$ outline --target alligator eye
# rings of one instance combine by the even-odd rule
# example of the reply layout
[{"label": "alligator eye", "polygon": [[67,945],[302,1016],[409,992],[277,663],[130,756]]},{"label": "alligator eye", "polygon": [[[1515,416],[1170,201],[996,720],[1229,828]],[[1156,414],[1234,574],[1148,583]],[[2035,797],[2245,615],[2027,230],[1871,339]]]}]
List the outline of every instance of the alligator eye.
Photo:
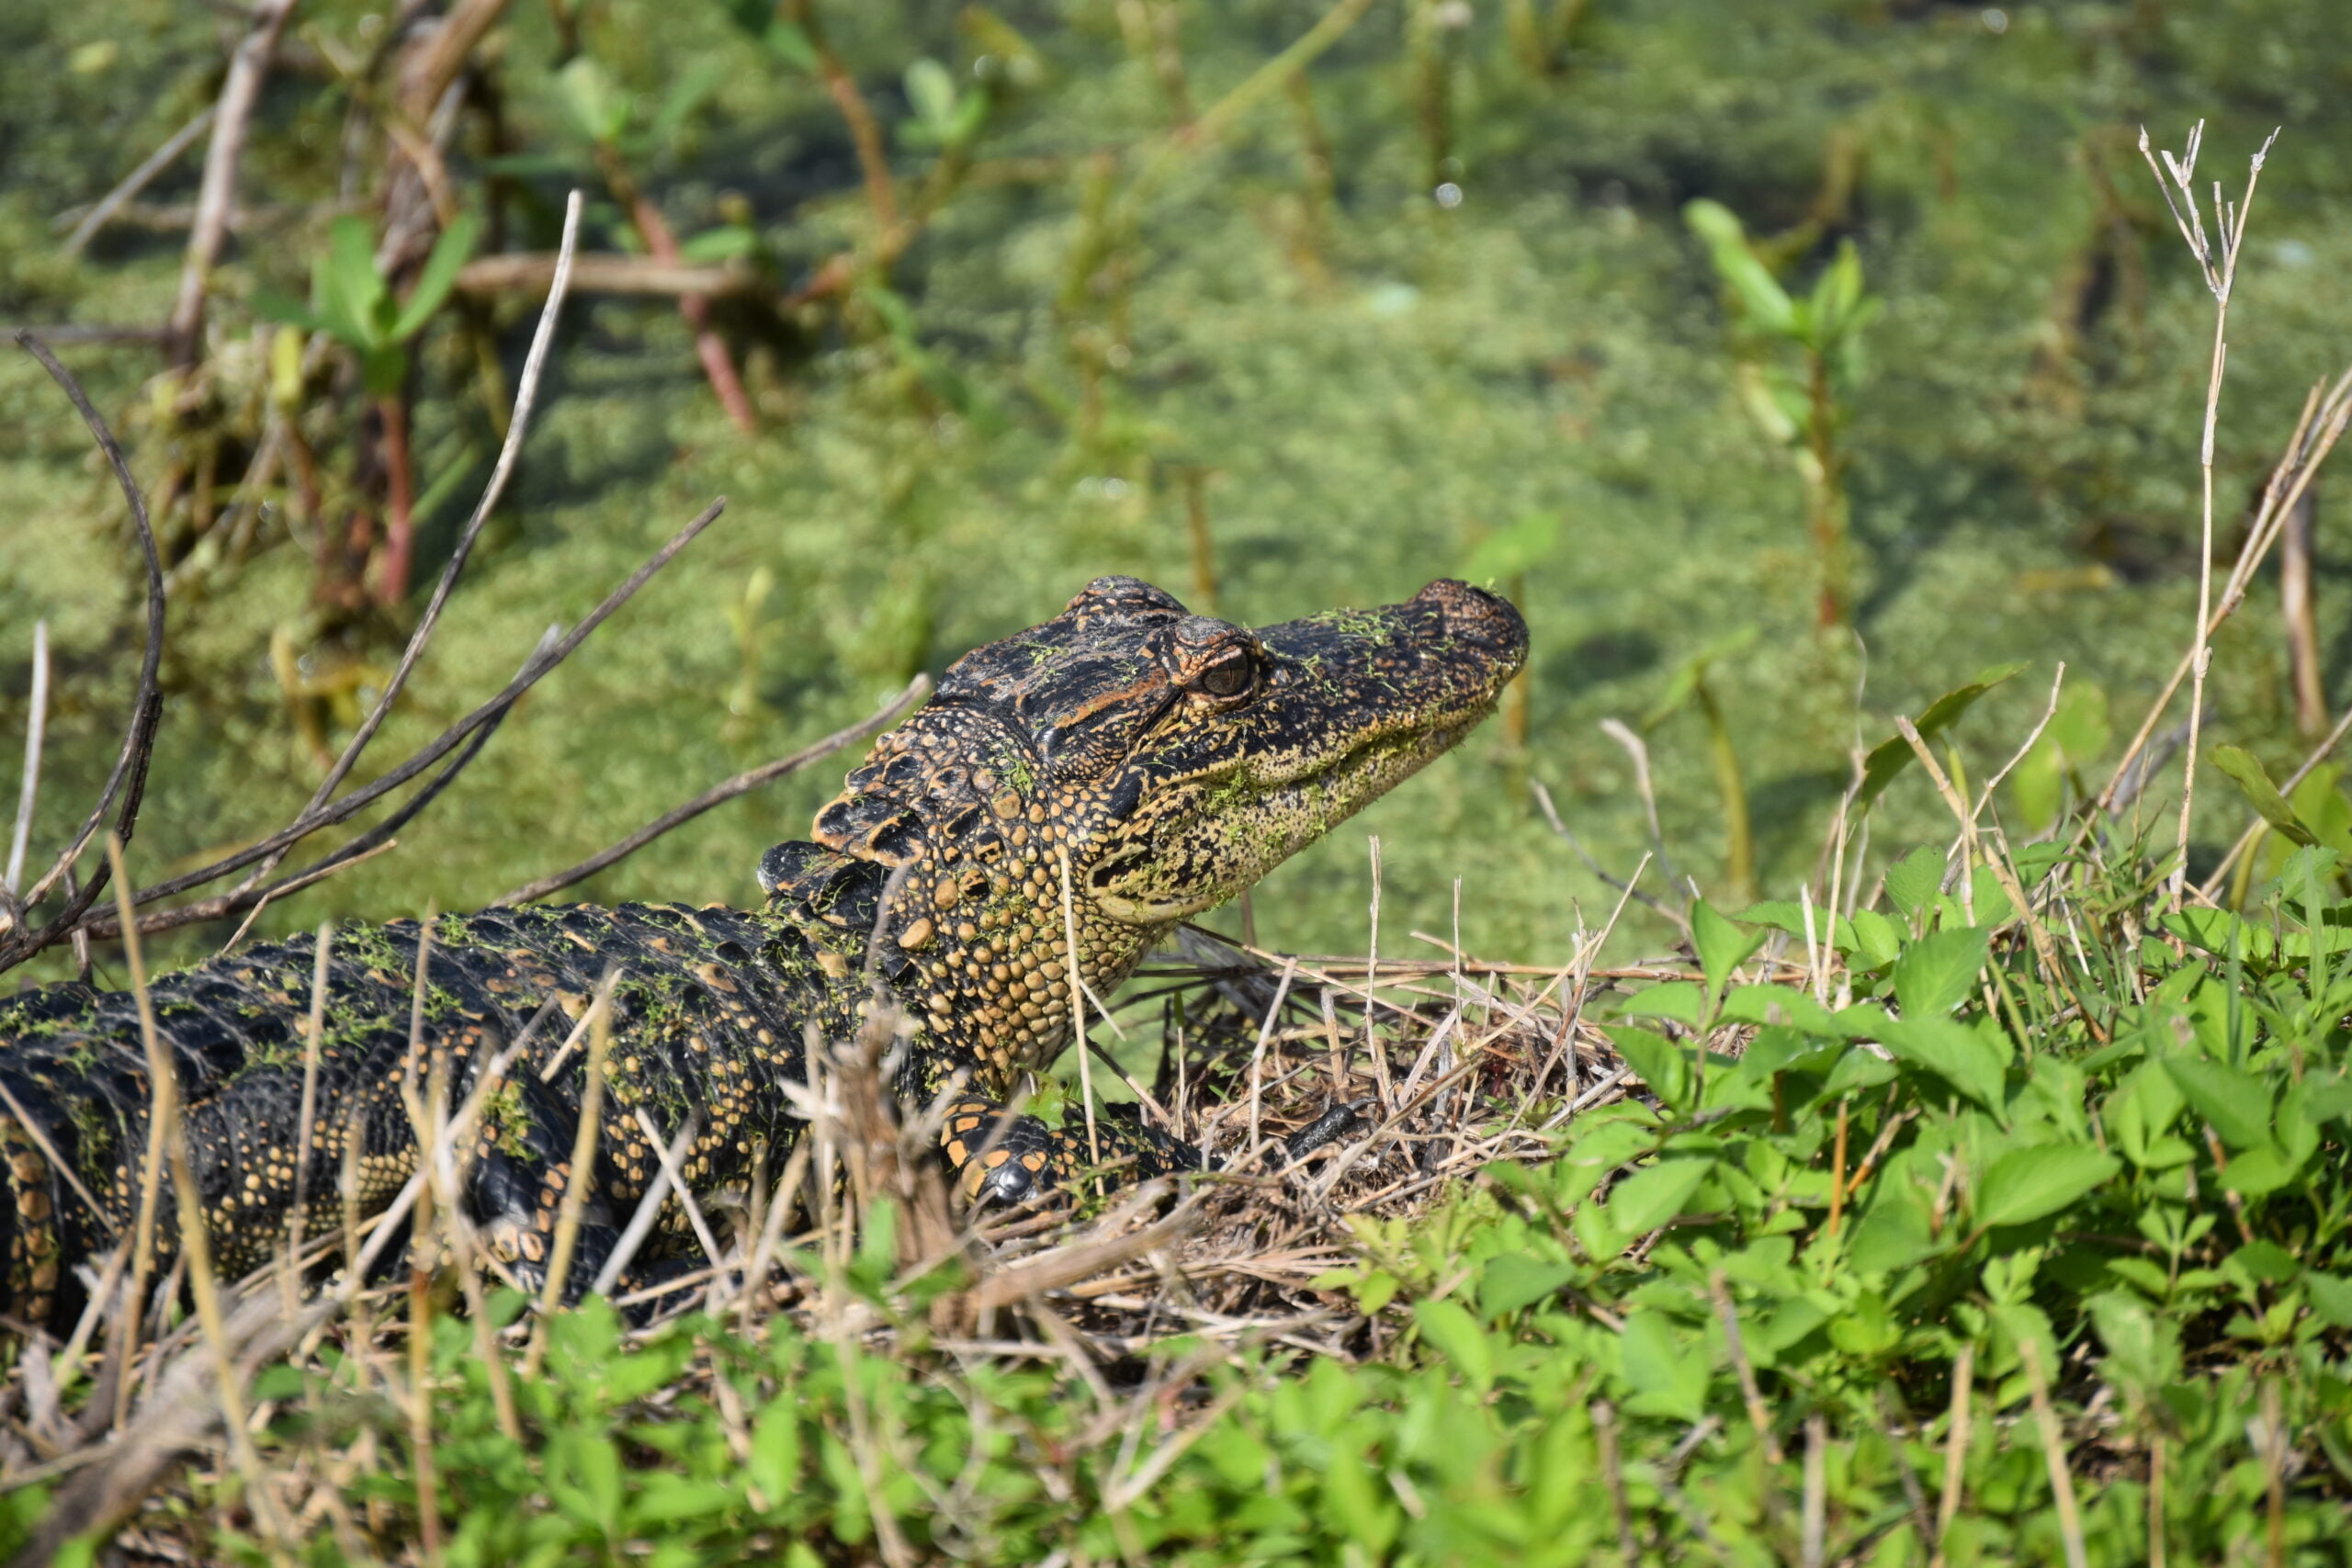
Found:
[{"label": "alligator eye", "polygon": [[1254,680],[1252,662],[1246,652],[1238,652],[1201,672],[1197,680],[1198,688],[1211,696],[1225,698],[1238,696],[1249,691]]}]

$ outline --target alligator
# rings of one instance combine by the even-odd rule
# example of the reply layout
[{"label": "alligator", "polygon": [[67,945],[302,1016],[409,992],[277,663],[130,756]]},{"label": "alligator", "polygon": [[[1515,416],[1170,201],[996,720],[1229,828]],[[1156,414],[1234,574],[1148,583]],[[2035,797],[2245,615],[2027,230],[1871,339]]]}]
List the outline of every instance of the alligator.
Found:
[{"label": "alligator", "polygon": [[[901,1010],[897,1094],[942,1116],[940,1156],[968,1196],[1005,1203],[1042,1195],[1092,1162],[1128,1178],[1200,1167],[1201,1154],[1136,1119],[1066,1131],[1014,1112],[1006,1098],[1070,1043],[1074,1003],[1108,997],[1172,923],[1225,901],[1451,747],[1490,711],[1528,647],[1524,622],[1505,599],[1450,579],[1377,610],[1329,612],[1253,630],[1199,615],[1140,580],[1104,577],[1045,624],[969,652],[946,670],[930,704],[882,738],[816,818],[811,840],[772,848],[757,867],[763,906],[509,907],[336,931],[314,998],[315,939],[257,945],[159,978],[148,988],[155,1032],[177,1078],[184,1141],[216,1266],[232,1277],[277,1257],[298,1205],[308,1235],[338,1234],[348,1190],[363,1217],[389,1208],[420,1164],[411,1106],[437,1066],[456,1104],[495,1056],[519,1055],[482,1103],[462,1198],[470,1219],[526,1287],[542,1289],[587,1089],[575,1028],[605,984],[609,1036],[602,1129],[569,1280],[594,1279],[674,1139],[685,1139],[680,1179],[696,1195],[741,1189],[760,1159],[791,1145],[808,1050],[853,1037],[879,1006]],[[138,1223],[153,1099],[136,995],[57,983],[0,1001],[0,1324],[65,1331],[85,1303],[96,1263]],[[169,1187],[154,1213],[159,1260],[176,1255]],[[660,1230],[644,1256],[694,1246],[683,1224]]]}]

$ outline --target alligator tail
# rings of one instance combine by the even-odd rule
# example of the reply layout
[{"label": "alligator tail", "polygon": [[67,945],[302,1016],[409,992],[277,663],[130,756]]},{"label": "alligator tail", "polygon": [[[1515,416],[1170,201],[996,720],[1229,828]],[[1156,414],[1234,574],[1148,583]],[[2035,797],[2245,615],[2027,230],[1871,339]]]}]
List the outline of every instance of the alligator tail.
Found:
[{"label": "alligator tail", "polygon": [[47,1330],[57,1328],[61,1309],[74,1310],[79,1304],[65,1303],[65,1243],[61,1181],[49,1155],[47,1129],[34,1126],[20,1115],[26,1099],[22,1083],[8,1086],[8,1107],[0,1110],[0,1314],[24,1326]]}]

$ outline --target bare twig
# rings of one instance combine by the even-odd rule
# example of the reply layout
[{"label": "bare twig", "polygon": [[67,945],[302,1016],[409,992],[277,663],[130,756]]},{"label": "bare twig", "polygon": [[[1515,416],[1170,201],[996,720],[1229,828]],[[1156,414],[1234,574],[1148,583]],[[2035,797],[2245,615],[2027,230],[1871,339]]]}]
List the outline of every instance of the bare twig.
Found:
[{"label": "bare twig", "polygon": [[[2352,370],[2348,370],[2330,388],[2314,389],[2267,487],[2246,540],[2206,625],[2206,641],[2241,606],[2256,570],[2281,532],[2289,513],[2297,505],[2352,421]],[[2123,752],[2096,803],[2098,814],[2120,808],[2119,793],[2140,775],[2134,770],[2171,701],[2190,673],[2196,655],[2193,648],[2181,658]],[[2087,834],[2096,814],[2086,816],[2077,834]]]},{"label": "bare twig", "polygon": [[1804,1483],[1801,1522],[1800,1560],[1805,1568],[1822,1568],[1825,1557],[1826,1504],[1826,1463],[1828,1440],[1826,1419],[1817,1412],[1807,1415],[1805,1425],[1806,1445],[1803,1469]]},{"label": "bare twig", "polygon": [[[692,292],[680,295],[677,305],[694,337],[696,355],[718,400],[732,423],[745,435],[756,434],[758,422],[729,351],[712,322],[708,297]],[[598,146],[598,161],[614,198],[627,212],[654,261],[674,267],[684,261],[679,245],[658,205],[644,192],[615,147],[606,142]]]},{"label": "bare twig", "polygon": [[120,210],[176,159],[213,123],[218,105],[209,105],[144,160],[86,212],[61,247],[62,255],[69,260],[77,258],[98,231]]},{"label": "bare twig", "polygon": [[198,198],[175,302],[168,321],[174,366],[190,367],[200,358],[204,307],[211,272],[227,234],[236,177],[250,119],[279,37],[298,0],[254,0],[246,34],[232,54],[218,102]]},{"label": "bare twig", "polygon": [[[150,1078],[151,1160],[160,1139],[169,1165],[176,1205],[179,1251],[189,1263],[189,1280],[205,1340],[212,1357],[218,1393],[233,1455],[245,1482],[249,1501],[267,1535],[282,1542],[286,1533],[245,1426],[241,1383],[221,1310],[210,1258],[203,1201],[188,1160],[179,1111],[180,1096],[175,1066],[158,1032],[141,947],[135,931],[126,935],[125,953]],[[130,884],[122,865],[123,844],[118,836],[109,836],[107,848],[118,902],[127,917]],[[146,1176],[151,1188],[155,1175],[151,1169]]]},{"label": "bare twig", "polygon": [[[464,749],[388,818],[334,849],[310,866],[256,889],[250,879],[237,890],[139,918],[141,931],[150,933],[219,919],[246,908],[252,912],[223,949],[233,948],[260,910],[273,899],[295,893],[346,868],[390,849],[398,841],[394,836],[423,811],[478,757],[511,710],[511,705],[490,716],[469,738]],[[119,934],[119,923],[113,915],[92,915],[77,932],[109,941]],[[535,661],[546,658],[556,638],[552,627],[523,668],[527,673]]]},{"label": "bare twig", "polygon": [[1784,1459],[1752,1366],[1745,1351],[1736,1308],[1731,1297],[1724,1270],[1717,1269],[1710,1277],[1710,1292],[1724,1333],[1727,1349],[1734,1362],[1750,1424],[1763,1448],[1768,1462],[1777,1466]]},{"label": "bare twig", "polygon": [[2314,600],[2314,544],[2316,501],[2313,494],[2308,491],[2289,512],[2281,534],[2280,578],[2281,615],[2287,633],[2290,670],[2299,728],[2305,737],[2318,732],[2327,720],[2329,706],[2324,686],[2321,646]]},{"label": "bare twig", "polygon": [[[575,257],[571,280],[572,290],[586,294],[671,296],[697,295],[711,299],[773,297],[775,287],[753,268],[739,264],[698,265],[666,262],[645,256],[613,254],[590,254]],[[543,253],[513,253],[473,258],[459,270],[455,286],[459,292],[475,296],[545,289],[561,257]]]},{"label": "bare twig", "polygon": [[650,1231],[671,1188],[678,1183],[679,1162],[699,1132],[695,1119],[689,1114],[665,1149],[658,1138],[651,1140],[660,1164],[630,1220],[588,1288],[588,1294],[609,1294]]},{"label": "bare twig", "polygon": [[1125,195],[1128,204],[1136,204],[1176,161],[1196,148],[1215,145],[1229,127],[1261,101],[1285,89],[1290,80],[1336,43],[1371,9],[1371,0],[1336,0],[1308,29],[1280,51],[1266,60],[1198,117],[1163,138],[1139,170]]},{"label": "bare twig", "polygon": [[546,1278],[540,1299],[540,1321],[534,1328],[525,1364],[526,1376],[535,1374],[546,1351],[548,1314],[563,1300],[579,1229],[593,1190],[606,1064],[610,1047],[612,993],[619,974],[617,966],[607,972],[587,1015],[590,1037],[583,1090],[570,1171],[549,1248]]},{"label": "bare twig", "polygon": [[[142,905],[181,893],[261,861],[323,828],[344,821],[411,780],[502,716],[520,696],[565,659],[725,511],[726,501],[721,497],[709,505],[608,595],[570,632],[531,660],[508,685],[399,766],[274,834],[205,866],[138,891],[133,903]],[[65,928],[52,921],[57,930],[7,958],[11,964],[83,927]]]},{"label": "bare twig", "polygon": [[1943,1544],[1961,1503],[1970,1437],[1973,1344],[1963,1344],[1953,1365],[1949,1424],[1946,1436],[1942,1485],[1938,1506],[1934,1540],[1928,1543],[1932,1554],[1930,1568],[1941,1568],[1947,1559]]},{"label": "bare twig", "polygon": [[1639,1555],[1623,1471],[1616,1412],[1607,1401],[1595,1401],[1588,1411],[1597,1438],[1604,1482],[1610,1495],[1624,1568],[1638,1568]]},{"label": "bare twig", "polygon": [[[2187,222],[2177,206],[2173,212],[2199,263],[2216,303],[2212,348],[2200,445],[2201,525],[2198,615],[2191,669],[2191,695],[2176,863],[2170,877],[2171,900],[2177,908],[2181,901],[2188,854],[2204,683],[2211,659],[2211,620],[2214,524],[2214,450],[2219,405],[2227,356],[2227,318],[2240,252],[2256,184],[2276,130],[2253,156],[2242,203],[2225,214],[2218,256],[2204,234],[2191,183],[2202,121],[2190,133],[2183,159],[2177,161],[2166,152],[2160,171],[2143,128],[2139,145],[2161,189],[2167,171],[2188,202]],[[2165,190],[2168,207],[2173,205],[2170,189]]]},{"label": "bare twig", "polygon": [[568,197],[562,236],[549,288],[519,382],[507,434],[482,494],[459,537],[399,662],[373,706],[305,807],[302,816],[308,817],[323,807],[351,771],[385,720],[433,636],[445,605],[488,518],[503,493],[523,445],[568,286],[582,210],[582,195],[576,188]]},{"label": "bare twig", "polygon": [[2047,1470],[2056,1506],[2068,1568],[2087,1568],[2087,1559],[2079,1510],[2068,1465],[2066,1446],[2052,1403],[2039,1345],[2030,1335],[2019,1337],[2018,1346],[2029,1385],[2033,1413],[2044,1451]]},{"label": "bare twig", "polygon": [[[681,1135],[661,1156],[666,1179],[677,1191],[691,1225],[711,1265],[722,1263],[722,1251],[685,1178],[680,1163],[692,1140],[687,1134],[697,1130],[692,1117],[680,1130]],[[634,1118],[652,1146],[661,1149],[660,1131],[643,1106],[633,1107]],[[617,1279],[619,1269],[611,1269]]]},{"label": "bare twig", "polygon": [[[67,848],[22,897],[23,905],[30,907],[70,873],[119,795],[122,801],[114,830],[128,844],[133,833],[161,710],[160,665],[164,629],[165,604],[161,563],[145,502],[119,442],[74,378],[39,340],[20,332],[16,341],[45,368],[72,400],[105,456],[124,495],[142,548],[147,574],[146,643],[131,714],[120,750],[97,801]],[[103,871],[68,897],[65,909],[38,933],[12,932],[0,942],[0,971],[56,942],[87,911],[106,882]]]},{"label": "bare twig", "polygon": [[37,803],[48,705],[50,661],[46,620],[35,622],[29,707],[23,775],[20,785],[18,804],[5,872],[0,872],[0,919],[6,922],[5,929],[13,929],[16,919],[16,891],[21,880],[31,823]]},{"label": "bare twig", "polygon": [[896,190],[880,127],[855,82],[831,46],[811,0],[786,0],[786,12],[807,38],[817,59],[820,76],[849,130],[875,220],[876,236],[887,235],[899,225]]}]

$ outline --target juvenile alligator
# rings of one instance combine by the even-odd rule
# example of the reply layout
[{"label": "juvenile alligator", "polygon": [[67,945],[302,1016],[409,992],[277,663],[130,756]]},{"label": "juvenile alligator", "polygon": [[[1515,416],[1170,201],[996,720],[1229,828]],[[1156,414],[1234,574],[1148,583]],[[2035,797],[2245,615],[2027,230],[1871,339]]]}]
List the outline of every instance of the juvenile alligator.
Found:
[{"label": "juvenile alligator", "polygon": [[[1173,921],[1225,901],[1463,738],[1524,661],[1527,632],[1508,602],[1447,580],[1396,605],[1319,615],[1254,631],[1198,615],[1141,581],[1098,579],[1047,623],[967,654],[948,670],[931,705],[883,739],[816,819],[812,841],[780,844],[761,861],[764,907],[503,908],[436,919],[428,943],[420,1049],[411,1044],[419,926],[408,920],[338,932],[330,951],[309,1168],[298,1178],[304,1049],[316,954],[311,939],[261,946],[161,978],[151,988],[157,1026],[180,1077],[186,1140],[219,1266],[233,1276],[275,1256],[300,1190],[309,1235],[336,1231],[348,1149],[363,1215],[386,1208],[416,1168],[407,1106],[437,1052],[461,1098],[481,1067],[557,1003],[487,1103],[465,1198],[472,1218],[526,1283],[537,1283],[565,1185],[585,1079],[584,1051],[560,1049],[607,970],[616,971],[606,1111],[571,1280],[593,1280],[659,1167],[638,1111],[668,1140],[695,1120],[683,1174],[696,1193],[745,1183],[760,1144],[781,1150],[797,1134],[788,1090],[805,1080],[805,1041],[848,1039],[880,996],[917,1021],[897,1089],[912,1104],[953,1093],[942,1152],[968,1191],[1012,1201],[1066,1178],[1085,1160],[1086,1140],[1021,1116],[999,1127],[1001,1096],[1056,1057],[1071,1037],[1069,951],[1094,996],[1107,997]],[[0,1001],[0,1233],[6,1240],[0,1314],[20,1325],[70,1325],[85,1296],[77,1272],[136,1224],[150,1089],[133,997],[57,984]],[[1128,1123],[1115,1146],[1144,1173],[1200,1162],[1167,1135]],[[163,1257],[175,1250],[169,1187],[157,1216]]]}]

